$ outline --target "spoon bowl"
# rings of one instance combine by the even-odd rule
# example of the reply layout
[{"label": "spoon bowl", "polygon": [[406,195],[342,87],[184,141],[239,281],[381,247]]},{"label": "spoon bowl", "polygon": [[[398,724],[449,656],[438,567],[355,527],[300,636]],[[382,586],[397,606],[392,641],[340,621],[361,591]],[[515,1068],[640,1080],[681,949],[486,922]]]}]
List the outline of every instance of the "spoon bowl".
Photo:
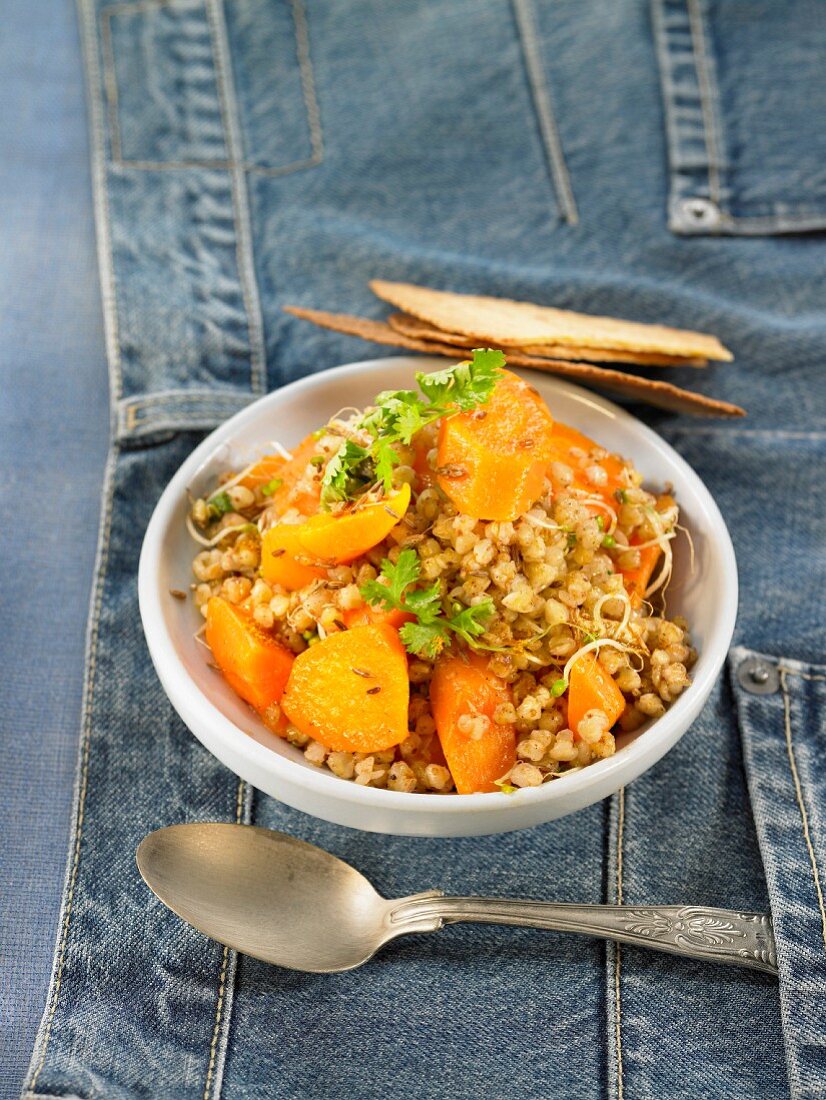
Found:
[{"label": "spoon bowl", "polygon": [[[389,940],[412,928],[391,923],[390,913],[400,902],[383,899],[361,872],[322,849],[288,835],[253,826],[216,823],[170,825],[146,836],[137,849],[137,865],[146,883],[170,909],[207,936],[247,954],[284,967],[313,972],[331,972],[351,969],[364,963]],[[441,922],[436,916],[421,931],[438,928]],[[439,896],[436,891],[422,897]]]}]

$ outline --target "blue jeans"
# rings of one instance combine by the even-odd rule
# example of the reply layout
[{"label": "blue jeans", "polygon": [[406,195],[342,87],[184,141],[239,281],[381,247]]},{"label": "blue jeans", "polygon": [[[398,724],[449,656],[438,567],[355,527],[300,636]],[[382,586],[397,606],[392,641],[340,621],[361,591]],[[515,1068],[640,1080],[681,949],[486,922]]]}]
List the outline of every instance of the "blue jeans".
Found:
[{"label": "blue jeans", "polygon": [[[114,425],[93,606],[76,818],[52,988],[33,1058],[26,1096],[293,1097],[661,1096],[817,1097],[826,1082],[822,996],[825,977],[823,699],[822,459],[826,410],[819,370],[825,323],[818,286],[826,212],[821,65],[824,25],[806,3],[756,6],[681,0],[616,5],[604,0],[408,3],[254,0],[110,4],[81,0]],[[749,420],[733,428],[638,409],[704,476],[733,530],[744,592],[731,666],[693,730],[659,765],[614,799],[542,828],[498,838],[430,841],[372,836],[314,821],[250,790],[204,752],[175,717],[152,672],[138,623],[134,582],[141,534],[162,487],[202,433],[269,387],[366,353],[360,342],[312,330],[280,311],[285,302],[375,311],[365,284],[375,274],[713,330],[737,353],[736,363],[691,376],[691,383],[748,407]],[[427,888],[588,901],[680,901],[772,910],[778,937],[781,980],[524,930],[462,928],[393,946],[365,970],[327,978],[278,971],[202,939],[149,896],[134,867],[134,846],[148,830],[176,820],[250,820],[310,839],[354,862],[389,896]],[[765,653],[767,692],[737,673],[753,652]]]}]

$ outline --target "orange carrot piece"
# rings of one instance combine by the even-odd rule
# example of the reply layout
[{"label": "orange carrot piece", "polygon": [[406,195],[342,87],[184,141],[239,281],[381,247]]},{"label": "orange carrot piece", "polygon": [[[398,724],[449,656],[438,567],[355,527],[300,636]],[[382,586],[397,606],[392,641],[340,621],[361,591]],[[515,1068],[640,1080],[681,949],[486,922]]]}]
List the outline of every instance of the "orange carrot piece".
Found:
[{"label": "orange carrot piece", "polygon": [[304,484],[306,472],[311,459],[317,454],[317,440],[314,432],[303,439],[291,452],[292,457],[284,462],[275,476],[281,479],[282,485],[271,495],[271,501],[278,513],[281,514],[294,507],[303,515],[312,515],[317,511],[320,497],[320,477],[313,480],[308,487]]},{"label": "orange carrot piece", "polygon": [[529,384],[504,371],[488,403],[478,409],[444,418],[440,426],[437,466],[439,470],[438,483],[460,512],[481,519],[505,521],[515,519],[526,511],[541,494],[551,453],[549,449],[553,420],[543,400]]},{"label": "orange carrot piece", "polygon": [[[574,475],[574,486],[595,495],[600,496],[615,505],[613,497],[616,490],[628,486],[623,474],[624,466],[618,457],[609,454],[604,458],[595,461],[590,464],[602,466],[608,476],[606,484],[598,486],[591,483],[587,478],[577,459],[571,455],[571,449],[578,448],[588,453],[599,445],[579,431],[559,421],[554,421],[550,445],[551,456],[550,463],[559,462],[570,467]],[[549,472],[550,479],[554,481],[553,475]]]},{"label": "orange carrot piece", "polygon": [[382,541],[401,520],[409,505],[411,492],[409,484],[404,484],[400,489],[385,499],[375,503],[357,504],[349,511],[338,514],[320,514],[310,518],[298,527],[298,538],[305,553],[317,560],[330,564],[345,564],[362,555]]},{"label": "orange carrot piece", "polygon": [[640,607],[654,571],[662,553],[661,547],[657,545],[649,545],[638,551],[641,564],[636,568],[619,570],[622,574],[626,591],[633,607]]},{"label": "orange carrot piece", "polygon": [[580,722],[588,710],[598,709],[606,714],[609,720],[609,729],[613,726],[625,709],[625,698],[616,683],[591,651],[579,659],[571,669],[568,691],[568,727],[576,733]]},{"label": "orange carrot piece", "polygon": [[278,477],[287,460],[280,454],[263,455],[239,481],[238,484],[249,489],[253,490],[260,486],[268,483]]},{"label": "orange carrot piece", "polygon": [[[492,718],[498,705],[512,701],[509,687],[488,669],[486,656],[472,652],[463,656],[448,653],[436,663],[430,687],[431,708],[444,754],[459,794],[496,790],[495,781],[507,773],[515,761],[515,730],[512,725],[495,723]],[[460,729],[460,718],[486,716],[490,722],[487,732],[476,740]]]},{"label": "orange carrot piece", "polygon": [[214,658],[224,677],[236,693],[262,715],[269,726],[280,733],[282,723],[271,718],[273,704],[280,702],[294,659],[293,654],[258,626],[248,612],[220,597],[213,597],[208,601],[205,636]]},{"label": "orange carrot piece", "polygon": [[407,622],[415,621],[415,615],[396,609],[387,609],[367,604],[365,604],[358,608],[343,611],[342,618],[347,629],[361,625],[378,625],[383,624],[398,629]]},{"label": "orange carrot piece", "polygon": [[325,570],[297,559],[309,557],[301,544],[299,534],[302,524],[285,524],[277,525],[267,530],[262,537],[261,550],[261,574],[269,584],[278,584],[291,591],[302,588],[314,580],[325,576]]},{"label": "orange carrot piece", "polygon": [[283,696],[282,707],[289,720],[300,730],[332,750],[359,752],[378,752],[399,744],[408,734],[409,683],[406,654],[395,630],[384,625],[367,625],[332,634],[308,648],[296,658]]}]

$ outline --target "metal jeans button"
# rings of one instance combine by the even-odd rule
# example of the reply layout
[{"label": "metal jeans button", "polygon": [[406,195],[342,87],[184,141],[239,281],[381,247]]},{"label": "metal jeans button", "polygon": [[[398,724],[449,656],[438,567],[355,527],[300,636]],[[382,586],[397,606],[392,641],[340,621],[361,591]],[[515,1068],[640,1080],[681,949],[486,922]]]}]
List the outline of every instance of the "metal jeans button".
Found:
[{"label": "metal jeans button", "polygon": [[737,670],[737,676],[738,682],[743,689],[754,694],[771,694],[776,692],[780,685],[779,672],[776,666],[759,657],[748,657],[740,664]]}]

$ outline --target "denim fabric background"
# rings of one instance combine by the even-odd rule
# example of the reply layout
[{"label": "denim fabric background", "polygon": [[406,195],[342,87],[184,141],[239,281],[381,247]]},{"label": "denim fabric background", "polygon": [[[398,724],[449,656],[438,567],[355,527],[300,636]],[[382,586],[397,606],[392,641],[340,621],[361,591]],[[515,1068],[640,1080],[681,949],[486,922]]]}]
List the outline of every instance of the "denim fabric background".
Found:
[{"label": "denim fabric background", "polygon": [[[820,372],[824,335],[818,235],[781,236],[782,230],[821,228],[824,134],[813,122],[822,97],[823,18],[806,2],[785,4],[781,29],[772,6],[721,3],[494,0],[396,4],[221,0],[81,4],[89,83],[101,266],[117,443],[108,472],[79,778],[80,794],[54,978],[27,1085],[28,1096],[424,1097],[493,1095],[818,1097],[824,1086],[824,977],[822,697],[822,473],[826,409]],[[153,677],[137,620],[134,580],[141,533],[162,487],[203,430],[269,386],[364,354],[364,344],[313,330],[280,312],[284,302],[378,311],[364,284],[379,273],[715,330],[738,358],[689,381],[749,408],[748,422],[723,426],[638,410],[688,457],[714,491],[733,532],[744,586],[737,642],[779,664],[776,692],[757,698],[736,679],[742,647],[697,724],[668,758],[617,798],[540,829],[500,838],[435,842],[369,836],[316,822],[239,786],[179,725]],[[779,935],[780,988],[763,977],[525,931],[462,928],[396,946],[365,971],[325,979],[279,972],[205,942],[148,896],[134,869],[133,848],[146,830],[171,820],[250,819],[313,839],[356,863],[388,894],[426,887],[639,903],[676,899],[773,910]]]},{"label": "denim fabric background", "polygon": [[0,37],[0,452],[0,564],[0,667],[3,671],[3,710],[0,728],[0,1098],[18,1098],[46,997],[60,906],[77,747],[86,622],[109,421],[105,355],[95,253],[83,76],[74,5],[68,0],[34,6],[26,0],[8,0],[2,6]]}]

